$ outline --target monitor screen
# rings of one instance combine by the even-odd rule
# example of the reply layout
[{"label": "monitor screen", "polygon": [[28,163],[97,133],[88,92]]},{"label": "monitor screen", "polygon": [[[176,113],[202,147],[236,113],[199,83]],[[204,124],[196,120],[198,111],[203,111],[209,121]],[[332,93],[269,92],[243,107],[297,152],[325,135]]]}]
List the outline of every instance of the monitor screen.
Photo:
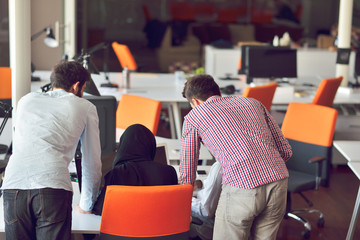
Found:
[{"label": "monitor screen", "polygon": [[[96,107],[99,119],[99,127],[100,137],[101,151],[102,155],[110,153],[114,153],[116,148],[116,114],[117,102],[115,96],[84,96],[84,98],[93,103]],[[79,142],[75,156],[75,163],[79,187],[80,193],[81,191],[82,176],[81,171],[81,159],[80,144]]]},{"label": "monitor screen", "polygon": [[355,61],[355,67],[354,71],[355,75],[354,77],[357,79],[359,76],[360,78],[360,51],[358,51],[356,52]]},{"label": "monitor screen", "polygon": [[242,73],[246,74],[248,79],[248,84],[252,78],[267,78],[271,79],[276,78],[297,78],[297,63],[296,50],[285,47],[261,46],[243,46],[241,58],[242,58],[241,65],[241,69]]},{"label": "monitor screen", "polygon": [[170,165],[170,164],[167,151],[167,145],[164,143],[158,143],[156,149],[156,153],[154,158],[154,162],[158,162],[163,164],[166,165]]},{"label": "monitor screen", "polygon": [[93,103],[96,107],[98,113],[99,121],[100,138],[102,154],[110,153],[114,152],[116,143],[116,114],[117,102],[115,96],[85,96],[83,97]]}]

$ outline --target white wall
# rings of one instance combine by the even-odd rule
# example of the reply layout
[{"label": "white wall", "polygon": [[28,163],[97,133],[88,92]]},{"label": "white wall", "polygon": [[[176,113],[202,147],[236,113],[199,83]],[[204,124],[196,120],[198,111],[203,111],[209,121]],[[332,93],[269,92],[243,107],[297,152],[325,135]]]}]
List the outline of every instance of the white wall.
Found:
[{"label": "white wall", "polygon": [[[45,27],[51,26],[55,33],[55,22],[58,21],[63,24],[63,0],[31,0],[31,35],[35,34]],[[45,37],[45,34],[42,34],[41,36],[31,42],[31,61],[35,66],[37,70],[51,70],[52,67],[61,60],[63,50],[61,44],[56,48],[51,48],[45,45],[43,41]],[[59,39],[64,39],[61,35]],[[55,37],[58,39],[58,36]]]}]

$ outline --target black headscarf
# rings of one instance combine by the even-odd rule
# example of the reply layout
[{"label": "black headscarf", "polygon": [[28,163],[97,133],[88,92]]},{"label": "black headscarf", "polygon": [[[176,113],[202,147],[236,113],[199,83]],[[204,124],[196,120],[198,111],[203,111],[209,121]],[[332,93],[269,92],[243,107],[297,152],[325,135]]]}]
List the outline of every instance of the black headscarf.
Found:
[{"label": "black headscarf", "polygon": [[110,179],[107,179],[109,183],[113,184],[132,185],[144,185],[143,180],[141,175],[138,170],[138,163],[145,161],[153,161],[156,151],[156,141],[154,136],[150,130],[144,126],[140,124],[135,124],[128,127],[122,135],[119,142],[119,146],[113,163],[113,169],[111,173]]},{"label": "black headscarf", "polygon": [[156,141],[154,136],[150,130],[144,126],[140,124],[135,124],[128,127],[122,135],[119,141],[119,146],[114,160],[113,167],[114,168],[126,162],[133,161],[137,162],[138,161],[153,161],[156,151]]},{"label": "black headscarf", "polygon": [[135,124],[128,127],[122,135],[119,142],[119,146],[114,161],[112,170],[104,176],[105,184],[94,206],[93,211],[96,215],[101,215],[106,190],[106,186],[111,185],[148,186],[159,185],[172,185],[177,184],[178,181],[176,172],[173,167],[159,163],[153,161],[156,151],[156,141],[154,136],[151,131],[144,126],[139,124]]}]

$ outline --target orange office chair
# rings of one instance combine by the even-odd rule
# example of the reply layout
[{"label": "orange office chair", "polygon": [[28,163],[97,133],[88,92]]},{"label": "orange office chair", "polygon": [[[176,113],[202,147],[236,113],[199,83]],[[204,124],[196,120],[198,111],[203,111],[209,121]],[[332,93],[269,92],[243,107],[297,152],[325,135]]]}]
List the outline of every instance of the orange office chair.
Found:
[{"label": "orange office chair", "polygon": [[313,190],[317,190],[320,184],[327,186],[329,185],[329,173],[331,158],[332,145],[337,116],[337,111],[329,107],[311,104],[301,103],[290,103],[288,108],[281,128],[284,135],[288,140],[292,147],[293,155],[286,163],[289,170],[288,191],[288,200],[286,217],[290,217],[304,224],[305,230],[301,233],[304,238],[310,238],[311,225],[309,221],[296,214],[303,213],[316,213],[320,216],[317,223],[318,227],[323,227],[325,222],[322,213],[315,209],[301,209],[293,210],[291,207],[291,194],[298,193],[307,203],[311,208],[312,202],[301,192]]},{"label": "orange office chair", "polygon": [[0,99],[11,99],[12,95],[11,90],[11,71],[10,67],[0,67],[0,86],[1,84],[0,91]]},{"label": "orange office chair", "polygon": [[118,42],[113,42],[112,45],[112,47],[122,67],[123,68],[128,67],[128,69],[132,71],[136,71],[138,68],[134,58],[129,49],[128,46],[122,44],[116,43]]},{"label": "orange office chair", "polygon": [[116,127],[119,128],[125,129],[129,126],[133,124],[141,124],[145,126],[155,135],[157,131],[161,110],[161,102],[151,99],[143,97],[133,95],[123,94],[118,105],[116,113]]},{"label": "orange office chair", "polygon": [[107,187],[105,197],[100,228],[100,240],[131,239],[183,239],[189,239],[188,233],[190,228],[191,202],[193,187],[190,185],[176,185],[154,186],[131,186],[113,185]]},{"label": "orange office chair", "polygon": [[313,104],[321,105],[330,107],[334,104],[333,103],[337,90],[340,85],[343,78],[341,76],[337,78],[323,79],[318,87],[314,97],[312,103]]},{"label": "orange office chair", "polygon": [[256,99],[262,103],[267,109],[269,111],[271,110],[272,102],[277,86],[277,83],[273,82],[266,85],[264,85],[253,87],[248,87],[244,90],[243,95],[243,97],[247,97]]}]

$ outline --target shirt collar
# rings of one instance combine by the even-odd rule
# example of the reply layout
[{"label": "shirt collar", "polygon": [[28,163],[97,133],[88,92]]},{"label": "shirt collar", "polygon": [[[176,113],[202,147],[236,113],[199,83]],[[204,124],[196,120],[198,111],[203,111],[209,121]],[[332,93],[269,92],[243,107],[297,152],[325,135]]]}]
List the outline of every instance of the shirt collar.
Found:
[{"label": "shirt collar", "polygon": [[56,97],[68,95],[75,95],[72,93],[68,92],[63,89],[55,89],[57,90],[53,90],[46,93],[49,94],[51,96]]}]

